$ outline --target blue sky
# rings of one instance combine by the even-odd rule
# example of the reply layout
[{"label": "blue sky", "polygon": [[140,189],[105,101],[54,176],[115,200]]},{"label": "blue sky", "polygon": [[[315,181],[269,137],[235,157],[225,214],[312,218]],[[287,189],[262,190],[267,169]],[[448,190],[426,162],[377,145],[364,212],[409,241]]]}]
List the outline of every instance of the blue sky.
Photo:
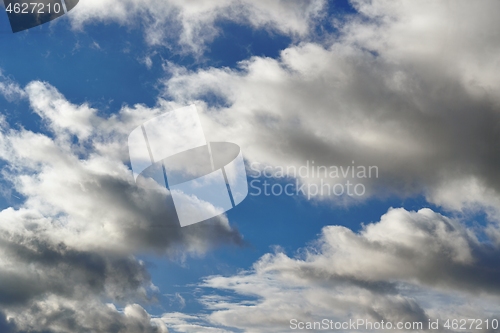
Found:
[{"label": "blue sky", "polygon": [[[82,1],[73,11],[56,21],[19,33],[11,34],[6,13],[0,13],[0,112],[3,118],[0,145],[1,182],[0,217],[6,261],[0,264],[0,281],[7,281],[0,291],[0,328],[8,333],[21,332],[125,332],[161,332],[288,332],[291,318],[309,322],[326,318],[339,321],[360,318],[398,322],[471,317],[498,319],[500,230],[500,184],[498,172],[497,79],[489,74],[499,66],[491,56],[500,44],[495,32],[494,4],[485,2],[472,14],[464,1],[450,14],[444,2],[426,3],[420,9],[408,2],[397,6],[385,1],[337,1],[271,2],[195,2],[192,7],[172,1]],[[239,143],[248,164],[299,167],[311,159],[328,166],[377,165],[381,176],[369,179],[326,179],[331,185],[348,180],[363,182],[367,194],[356,198],[315,195],[248,196],[240,205],[204,225],[179,229],[155,204],[157,200],[134,186],[127,153],[127,133],[151,117],[192,103],[196,104],[209,138]],[[266,179],[273,184],[318,184],[320,178],[292,176],[286,179]],[[165,233],[152,228],[157,218],[165,219]],[[34,324],[59,313],[65,314],[42,325]],[[47,260],[26,256],[29,250]],[[24,284],[39,286],[22,292]]]}]

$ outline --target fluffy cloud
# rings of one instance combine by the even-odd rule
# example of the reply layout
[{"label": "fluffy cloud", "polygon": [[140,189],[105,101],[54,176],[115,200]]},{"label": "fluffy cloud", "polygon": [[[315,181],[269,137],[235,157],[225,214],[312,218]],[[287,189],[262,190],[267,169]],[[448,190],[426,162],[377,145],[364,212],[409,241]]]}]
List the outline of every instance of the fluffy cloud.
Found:
[{"label": "fluffy cloud", "polygon": [[118,1],[104,0],[90,0],[80,2],[70,16],[74,27],[81,28],[85,25],[94,22],[116,22],[124,25],[144,27],[147,42],[152,45],[165,44],[174,49],[173,45],[179,45],[182,50],[201,54],[204,48],[205,43],[211,41],[220,32],[216,25],[220,21],[228,21],[248,25],[254,28],[267,29],[294,37],[304,37],[309,34],[315,21],[326,6],[326,2],[322,0],[290,1],[279,0],[271,1],[237,1],[233,0],[211,1],[204,1],[156,0],[152,1],[140,0],[122,0]]},{"label": "fluffy cloud", "polygon": [[149,333],[168,333],[168,330],[163,322],[157,318],[153,318],[140,306],[136,304],[132,304],[125,307],[122,311],[118,311],[112,304],[105,304],[90,298],[84,298],[77,301],[73,300],[64,300],[60,298],[50,297],[46,299],[30,303],[30,307],[18,307],[11,310],[13,320],[16,324],[14,332],[82,332],[95,331],[93,332],[132,333],[140,332]]},{"label": "fluffy cloud", "polygon": [[[253,332],[288,332],[290,318],[302,320],[364,318],[376,321],[426,321],[430,318],[493,318],[499,311],[498,224],[500,201],[499,164],[497,144],[499,140],[498,79],[493,75],[498,69],[497,55],[499,46],[495,13],[499,3],[486,1],[479,7],[463,0],[451,8],[444,2],[355,1],[355,5],[361,14],[338,26],[340,34],[323,44],[305,42],[282,51],[279,59],[256,57],[243,61],[237,69],[213,68],[190,71],[172,64],[164,66],[170,75],[165,84],[164,96],[185,104],[195,102],[202,104],[206,96],[215,96],[224,103],[205,105],[203,119],[208,136],[214,140],[229,140],[242,146],[248,160],[276,166],[302,165],[313,160],[319,165],[372,165],[379,166],[380,178],[363,180],[369,196],[381,198],[394,194],[404,197],[424,194],[429,201],[453,211],[480,209],[486,212],[492,224],[474,231],[463,226],[463,222],[446,218],[429,210],[414,212],[391,210],[377,223],[366,226],[359,235],[346,228],[333,226],[325,228],[317,244],[298,257],[290,257],[282,253],[265,255],[250,271],[230,277],[215,276],[207,278],[203,287],[215,288],[215,293],[202,300],[211,313],[208,318],[213,324]],[[318,183],[320,179],[314,177],[300,180],[307,183]]]},{"label": "fluffy cloud", "polygon": [[[164,95],[175,102],[158,101],[158,107],[126,106],[118,114],[105,118],[88,105],[73,105],[48,83],[34,82],[23,88],[2,77],[0,92],[9,99],[28,98],[32,108],[45,122],[44,132],[10,128],[4,120],[0,143],[0,157],[8,164],[2,174],[26,200],[20,207],[1,211],[0,248],[9,255],[0,259],[2,308],[0,327],[7,331],[42,329],[65,332],[106,331],[166,331],[163,321],[172,324],[177,331],[223,331],[226,326],[252,332],[288,332],[290,318],[303,320],[359,318],[396,321],[425,321],[430,318],[488,317],[498,313],[500,228],[494,223],[477,232],[427,209],[412,213],[399,209],[391,210],[377,223],[366,226],[359,234],[338,226],[326,227],[317,243],[295,258],[282,253],[267,254],[249,271],[230,277],[215,276],[205,279],[203,287],[225,292],[202,298],[210,315],[165,314],[160,322],[132,304],[154,300],[154,288],[143,266],[132,254],[141,251],[153,251],[168,255],[201,254],[217,243],[241,243],[241,237],[224,218],[180,230],[164,204],[169,195],[166,191],[142,190],[135,187],[128,166],[125,138],[132,128],[164,111],[193,102],[199,103],[208,139],[238,142],[248,160],[276,166],[302,165],[308,160],[320,165],[374,165],[379,167],[379,179],[364,179],[368,196],[381,198],[393,194],[405,197],[424,194],[430,201],[451,210],[485,208],[491,221],[498,220],[500,203],[500,161],[496,144],[500,140],[498,104],[498,60],[498,2],[486,1],[479,5],[461,0],[451,7],[442,1],[354,1],[360,14],[337,25],[339,32],[322,44],[305,41],[282,51],[279,59],[256,57],[243,61],[237,69],[213,68],[190,71],[169,63]],[[81,2],[71,19],[77,28],[96,20],[145,25],[150,45],[176,39],[186,48],[197,53],[217,34],[216,22],[223,18],[304,38],[310,32],[311,20],[319,15],[323,2],[274,2],[186,2],[90,1]],[[222,106],[204,104],[205,97],[214,95],[226,103]],[[104,304],[105,298],[126,308],[122,311]],[[313,177],[300,181],[316,184],[320,179]]]},{"label": "fluffy cloud", "polygon": [[500,295],[500,272],[498,265],[500,249],[479,242],[472,231],[462,226],[459,222],[445,217],[426,208],[414,213],[402,209],[390,209],[378,222],[366,225],[358,234],[344,227],[330,226],[324,228],[320,237],[313,245],[298,252],[297,256],[291,257],[281,252],[267,254],[254,264],[252,269],[233,276],[214,276],[206,278],[202,286],[213,289],[202,301],[211,312],[208,318],[212,323],[250,332],[290,332],[290,319],[301,321],[320,321],[325,318],[341,322],[360,319],[376,322],[423,322],[426,326],[429,319],[440,319],[443,325],[447,318],[473,318],[477,316],[487,319],[499,311],[498,302]]},{"label": "fluffy cloud", "polygon": [[[484,2],[480,8],[463,1],[450,13],[446,3],[425,1],[418,4],[407,2],[395,4],[389,1],[360,1],[355,3],[361,14],[339,26],[340,35],[326,44],[304,43],[283,50],[279,59],[256,57],[243,61],[237,69],[213,68],[190,71],[168,63],[166,68],[171,76],[165,83],[165,95],[181,103],[196,101],[202,102],[206,96],[217,96],[224,104],[207,108],[210,118],[205,119],[211,129],[208,135],[229,138],[243,147],[247,159],[276,166],[303,165],[308,161],[315,161],[316,165],[349,165],[378,166],[380,177],[360,180],[367,188],[367,196],[374,195],[381,197],[394,194],[403,196],[425,194],[430,201],[454,210],[482,207],[500,207],[500,193],[498,149],[494,143],[500,141],[498,103],[498,82],[489,73],[496,73],[497,61],[488,55],[496,54],[499,44],[494,14],[497,2]],[[301,180],[310,183],[319,183],[321,179],[313,178]],[[340,179],[326,179],[334,185]]]},{"label": "fluffy cloud", "polygon": [[[135,126],[175,105],[161,102],[157,108],[150,109],[142,106],[126,107],[118,114],[105,118],[87,104],[75,105],[66,100],[55,88],[46,83],[35,81],[20,91],[19,96],[28,98],[31,107],[43,120],[43,129],[39,132],[11,128],[4,120],[0,138],[0,157],[6,164],[2,171],[3,177],[24,200],[17,208],[11,207],[0,212],[0,248],[4,255],[0,261],[0,306],[9,320],[2,325],[29,331],[86,332],[90,330],[102,332],[166,332],[166,325],[152,318],[139,306],[130,303],[135,301],[145,303],[155,302],[156,290],[142,262],[135,258],[133,254],[150,252],[177,258],[189,255],[202,255],[212,247],[222,244],[242,244],[242,239],[238,232],[231,228],[225,215],[208,222],[181,229],[173,208],[168,206],[169,194],[166,189],[142,189],[137,187],[128,166],[127,135]],[[123,312],[105,305],[104,300],[124,306]]]}]

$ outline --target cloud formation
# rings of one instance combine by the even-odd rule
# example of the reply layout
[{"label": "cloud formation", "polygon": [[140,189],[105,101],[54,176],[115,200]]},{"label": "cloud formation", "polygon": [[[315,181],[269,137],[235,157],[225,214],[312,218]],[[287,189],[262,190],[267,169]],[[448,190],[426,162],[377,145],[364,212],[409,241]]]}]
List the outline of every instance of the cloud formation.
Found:
[{"label": "cloud formation", "polygon": [[338,226],[326,226],[318,240],[292,257],[280,252],[266,254],[253,265],[252,269],[232,276],[215,276],[207,277],[201,287],[211,288],[202,301],[211,312],[206,319],[214,324],[250,332],[289,332],[292,318],[303,322],[327,319],[340,322],[362,319],[374,322],[423,322],[426,326],[429,320],[440,319],[443,325],[447,318],[494,318],[500,309],[498,303],[500,296],[500,271],[498,263],[500,256],[500,248],[481,243],[476,238],[473,231],[462,226],[460,222],[445,217],[428,209],[412,212],[401,209],[390,209],[378,222],[366,225],[358,234],[347,228]]},{"label": "cloud formation", "polygon": [[314,25],[314,20],[318,18],[326,7],[326,1],[322,0],[290,1],[279,0],[271,1],[226,0],[218,1],[203,1],[155,0],[151,1],[139,0],[122,0],[118,1],[104,0],[90,0],[80,2],[70,17],[74,28],[82,28],[86,25],[96,22],[114,22],[124,25],[144,28],[146,41],[151,45],[165,45],[174,50],[179,46],[178,51],[189,52],[199,55],[204,51],[206,43],[211,41],[219,34],[220,30],[216,25],[222,21],[231,22],[248,26],[257,29],[267,29],[278,33],[296,38],[303,38],[309,35]]},{"label": "cloud formation", "polygon": [[[499,46],[494,12],[498,3],[486,1],[478,8],[467,2],[459,2],[450,13],[446,2],[398,3],[387,1],[356,1],[355,5],[361,13],[339,26],[340,33],[323,44],[305,42],[282,51],[278,59],[255,57],[242,61],[238,69],[212,68],[191,71],[168,63],[166,68],[170,76],[165,82],[165,96],[181,103],[197,101],[201,104],[206,96],[217,96],[221,105],[207,107],[212,131],[208,135],[229,137],[243,147],[246,159],[276,166],[303,165],[308,161],[315,161],[317,165],[350,165],[379,166],[379,178],[362,180],[367,188],[367,196],[385,197],[389,195],[408,196],[424,194],[429,201],[453,210],[482,207],[496,210],[500,206],[499,157],[496,143],[500,140],[498,104],[498,81],[489,74],[496,71],[497,61],[491,56]],[[301,181],[320,183],[318,178]],[[326,179],[333,184],[339,180]]]},{"label": "cloud formation", "polygon": [[[169,194],[166,189],[147,190],[137,187],[129,168],[126,139],[129,131],[142,122],[163,112],[174,105],[162,104],[152,110],[142,106],[126,107],[118,114],[105,118],[87,104],[75,105],[66,100],[56,89],[47,83],[35,81],[23,89],[10,82],[8,87],[16,87],[18,98],[27,98],[33,111],[43,119],[43,128],[38,132],[12,128],[3,120],[0,138],[0,157],[6,164],[1,175],[23,199],[22,204],[0,211],[0,248],[4,255],[0,262],[0,307],[9,319],[1,325],[15,327],[19,330],[70,332],[137,332],[141,326],[141,332],[166,332],[166,325],[151,317],[135,302],[150,303],[155,301],[157,292],[143,263],[133,256],[139,253],[151,253],[178,258],[189,255],[200,256],[213,247],[223,244],[241,245],[243,241],[238,232],[230,227],[226,216],[220,216],[208,222],[181,229],[172,206],[168,208]],[[106,305],[105,301],[125,307],[121,311]]]},{"label": "cloud formation", "polygon": [[[290,318],[302,320],[360,318],[396,321],[425,321],[429,318],[489,317],[500,312],[498,306],[500,229],[498,225],[500,201],[499,117],[498,76],[498,2],[457,1],[450,7],[446,1],[352,1],[360,14],[337,24],[338,32],[322,44],[307,40],[313,18],[321,17],[322,1],[296,2],[196,2],[89,1],[81,3],[71,17],[76,28],[97,21],[144,25],[149,44],[168,44],[174,38],[188,51],[200,54],[204,46],[217,35],[217,21],[227,19],[257,28],[266,28],[304,40],[283,50],[279,59],[253,57],[241,63],[238,69],[212,68],[191,71],[167,62],[163,96],[156,107],[125,106],[116,114],[106,118],[87,104],[74,105],[49,84],[36,81],[23,88],[2,76],[0,91],[7,99],[26,98],[46,126],[39,132],[13,128],[1,120],[0,156],[7,165],[2,175],[25,200],[19,207],[0,211],[0,249],[9,255],[0,259],[1,300],[0,327],[6,331],[105,332],[167,332],[166,323],[181,332],[230,331],[235,328],[250,332],[288,332]],[[224,216],[209,223],[180,229],[164,204],[170,194],[159,189],[147,191],[135,188],[128,165],[125,138],[134,127],[162,112],[194,102],[202,107],[202,119],[209,140],[238,142],[248,160],[273,165],[302,165],[309,160],[321,165],[377,165],[381,177],[364,181],[369,198],[424,196],[431,202],[454,212],[477,208],[487,213],[490,225],[469,230],[463,221],[450,219],[428,209],[412,212],[396,208],[358,233],[339,226],[326,226],[316,244],[303,250],[302,255],[290,256],[280,252],[263,256],[251,270],[230,277],[208,276],[201,285],[216,292],[202,299],[209,315],[165,314],[162,319],[150,317],[137,303],[154,301],[155,289],[143,265],[132,254],[149,251],[171,256],[182,254],[201,255],[216,244],[241,244],[242,240]],[[206,104],[205,97],[218,96],[222,105]],[[314,183],[320,179],[312,177],[300,181]]]}]

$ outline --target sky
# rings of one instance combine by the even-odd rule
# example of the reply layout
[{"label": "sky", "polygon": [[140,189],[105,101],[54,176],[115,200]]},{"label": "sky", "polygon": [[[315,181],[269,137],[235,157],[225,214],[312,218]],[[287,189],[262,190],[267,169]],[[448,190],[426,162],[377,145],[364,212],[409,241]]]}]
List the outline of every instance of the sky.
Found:
[{"label": "sky", "polygon": [[[423,323],[423,332],[498,332],[500,305],[500,104],[498,79],[500,43],[499,2],[490,1],[293,0],[190,0],[81,0],[73,10],[54,21],[13,34],[4,8],[0,6],[0,254],[0,333],[124,333],[243,332],[254,333],[306,331],[371,332],[366,326],[306,329],[306,323],[322,322]],[[134,182],[127,139],[133,129],[161,114],[195,104],[207,140],[239,144],[245,160],[249,193],[244,201],[232,209],[209,220],[181,228],[174,208],[166,204],[171,192],[143,189]],[[445,324],[475,318],[462,329]],[[385,327],[376,331],[399,331]]]}]

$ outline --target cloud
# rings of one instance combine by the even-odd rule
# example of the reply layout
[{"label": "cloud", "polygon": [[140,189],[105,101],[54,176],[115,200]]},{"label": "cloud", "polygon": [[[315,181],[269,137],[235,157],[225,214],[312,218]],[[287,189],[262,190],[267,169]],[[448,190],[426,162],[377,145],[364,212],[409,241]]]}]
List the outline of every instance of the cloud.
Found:
[{"label": "cloud", "polygon": [[[396,5],[389,1],[357,1],[356,5],[360,13],[339,26],[339,35],[322,44],[307,42],[285,48],[278,59],[254,57],[241,62],[236,69],[208,68],[191,71],[173,64],[166,64],[165,96],[180,103],[203,102],[207,96],[216,96],[220,103],[206,106],[205,128],[208,136],[218,139],[224,137],[241,145],[248,160],[275,166],[302,166],[308,161],[325,166],[344,166],[357,165],[378,167],[379,177],[360,179],[348,175],[347,180],[360,182],[367,187],[365,198],[374,196],[384,198],[393,195],[406,197],[424,194],[429,201],[453,210],[496,208],[500,206],[500,187],[498,149],[494,143],[500,141],[497,80],[487,73],[496,72],[497,62],[489,55],[496,54],[499,45],[494,14],[497,3],[487,1],[480,8],[463,1],[450,12],[445,2],[404,3]],[[320,177],[309,177],[301,182],[320,184]],[[324,179],[333,185],[344,179]]]},{"label": "cloud", "polygon": [[52,296],[42,301],[33,302],[29,308],[18,309],[13,314],[18,322],[20,322],[17,332],[32,332],[36,333],[57,332],[89,332],[87,331],[118,333],[134,333],[138,332],[151,333],[167,333],[169,332],[165,325],[156,318],[151,318],[143,308],[136,304],[132,304],[125,307],[122,311],[118,311],[113,305],[107,304],[90,299],[84,299],[80,301],[55,299]]},{"label": "cloud", "polygon": [[250,332],[290,332],[290,319],[301,321],[320,321],[325,318],[341,322],[360,319],[376,322],[423,322],[426,326],[429,319],[440,319],[443,324],[447,318],[489,317],[499,312],[498,301],[500,297],[499,268],[500,247],[478,242],[472,230],[463,227],[461,223],[427,209],[412,212],[401,209],[391,209],[377,222],[366,225],[358,234],[344,227],[328,226],[323,229],[320,237],[311,245],[301,250],[293,258],[281,252],[266,254],[255,263],[251,269],[232,276],[208,276],[201,286],[210,290],[201,300],[210,312],[207,318],[214,324]]},{"label": "cloud", "polygon": [[11,322],[7,320],[5,315],[2,313],[0,313],[0,329],[2,332],[9,333],[14,333],[15,331],[15,325]]},{"label": "cloud", "polygon": [[[31,82],[26,89],[31,106],[45,121],[47,128],[53,136],[23,130],[19,131],[11,130],[2,136],[2,156],[13,168],[11,173],[7,172],[5,176],[13,182],[18,192],[27,198],[26,208],[56,216],[63,213],[67,227],[62,233],[75,227],[80,233],[77,242],[81,248],[89,244],[93,249],[97,243],[117,250],[122,246],[125,237],[127,254],[133,244],[137,249],[149,248],[163,250],[177,243],[187,246],[189,251],[203,253],[212,241],[242,242],[239,236],[230,229],[226,218],[222,217],[205,227],[179,228],[171,209],[167,207],[169,192],[161,189],[147,191],[136,186],[129,168],[126,140],[129,131],[145,120],[167,110],[164,104],[153,110],[140,106],[133,108],[125,107],[120,114],[104,119],[97,115],[97,111],[85,104],[78,106],[71,104],[53,87],[45,83]],[[198,248],[189,248],[191,239]],[[102,228],[109,233],[100,237]],[[68,240],[65,234],[62,239]]]},{"label": "cloud", "polygon": [[[242,238],[225,217],[180,230],[165,205],[170,193],[163,190],[143,190],[135,186],[128,166],[125,137],[135,126],[163,112],[193,102],[199,103],[208,140],[238,142],[248,160],[276,166],[301,166],[308,160],[320,165],[376,165],[379,170],[379,178],[362,179],[368,198],[425,196],[430,201],[455,212],[470,209],[484,210],[492,222],[498,221],[500,202],[500,161],[496,144],[499,140],[498,73],[498,2],[486,1],[479,5],[463,1],[448,7],[447,2],[353,1],[360,14],[338,24],[338,32],[325,42],[316,44],[307,39],[313,19],[319,18],[323,2],[293,3],[284,7],[284,2],[195,2],[188,5],[175,2],[85,1],[75,9],[72,21],[76,28],[98,21],[145,26],[148,43],[155,45],[177,40],[184,49],[199,54],[217,34],[217,21],[227,19],[304,39],[282,51],[278,59],[254,57],[240,63],[239,69],[208,68],[191,71],[167,62],[164,96],[153,109],[140,105],[123,107],[117,114],[105,118],[88,104],[74,105],[48,83],[32,82],[25,89],[2,77],[0,92],[9,99],[26,98],[46,127],[38,132],[12,129],[3,120],[0,138],[0,156],[7,164],[2,176],[26,199],[20,207],[1,211],[0,248],[11,256],[0,258],[3,286],[0,290],[4,302],[0,322],[7,330],[48,330],[66,332],[137,330],[166,331],[165,321],[179,331],[222,331],[236,328],[250,332],[288,332],[290,318],[305,320],[359,318],[396,321],[425,321],[429,318],[489,318],[498,312],[498,249],[500,230],[496,222],[479,231],[465,228],[464,224],[426,209],[414,213],[396,208],[358,233],[339,226],[325,227],[318,242],[296,257],[282,253],[266,254],[249,271],[229,277],[213,276],[205,279],[203,286],[218,292],[202,299],[209,315],[165,314],[160,322],[133,304],[154,301],[154,288],[141,262],[132,256],[138,252],[155,252],[165,255],[200,255],[218,244],[242,244]],[[205,104],[206,96],[216,96],[220,105]],[[104,298],[125,308],[122,312],[104,303]],[[318,183],[319,177],[301,178],[303,183]],[[340,179],[326,179],[333,185]]]},{"label": "cloud", "polygon": [[11,102],[19,99],[25,96],[25,92],[23,90],[16,82],[9,78],[3,75],[2,71],[0,69],[0,94],[7,100]]},{"label": "cloud", "polygon": [[304,38],[309,35],[314,25],[314,20],[318,18],[326,6],[326,2],[322,0],[292,1],[277,0],[273,1],[236,1],[232,0],[214,1],[202,1],[198,0],[188,2],[176,0],[161,1],[127,0],[114,1],[108,0],[91,0],[80,2],[70,16],[74,28],[81,29],[86,25],[95,22],[113,22],[134,27],[144,27],[146,42],[151,45],[166,45],[173,50],[184,52],[192,52],[198,55],[203,53],[206,43],[212,41],[220,32],[217,24],[222,21],[227,21],[249,26],[256,29],[267,29],[285,35]]},{"label": "cloud", "polygon": [[[0,136],[0,158],[6,163],[1,175],[24,200],[18,208],[9,207],[0,212],[0,249],[4,255],[0,261],[0,307],[10,319],[1,325],[10,325],[18,331],[63,332],[167,332],[166,326],[133,302],[152,304],[156,301],[157,292],[143,263],[133,256],[138,253],[152,253],[173,258],[183,258],[190,255],[201,256],[209,250],[222,244],[243,245],[242,236],[230,226],[226,216],[217,217],[205,223],[181,229],[167,189],[153,188],[148,190],[137,187],[128,166],[127,141],[128,133],[139,124],[174,106],[162,101],[155,109],[142,106],[124,107],[119,113],[106,118],[88,104],[76,105],[71,103],[50,84],[34,80],[20,91],[43,121],[39,132],[10,128],[7,122],[3,121]],[[110,308],[104,304],[104,300],[124,307],[123,311]]]},{"label": "cloud", "polygon": [[168,323],[168,326],[177,332],[186,333],[226,333],[233,332],[232,330],[228,330],[223,328],[214,326],[214,323],[210,322],[205,316],[201,315],[192,315],[181,313],[169,313],[162,315],[161,320],[166,323]]}]

